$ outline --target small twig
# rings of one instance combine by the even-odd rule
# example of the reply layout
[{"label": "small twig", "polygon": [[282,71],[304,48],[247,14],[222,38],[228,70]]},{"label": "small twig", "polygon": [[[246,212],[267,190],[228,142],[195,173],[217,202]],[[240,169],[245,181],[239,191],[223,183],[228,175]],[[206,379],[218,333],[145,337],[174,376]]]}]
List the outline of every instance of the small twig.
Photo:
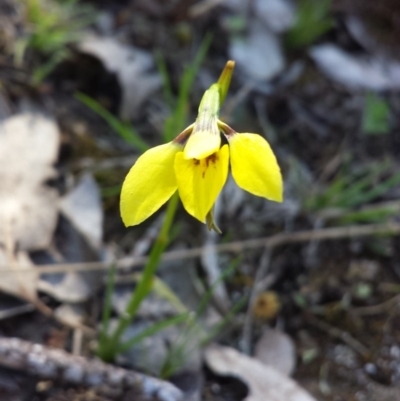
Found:
[{"label": "small twig", "polygon": [[332,337],[339,339],[345,343],[358,353],[364,358],[366,359],[370,356],[370,352],[367,347],[366,347],[360,342],[349,334],[349,333],[338,328],[330,325],[327,323],[318,319],[313,316],[307,316],[307,322],[320,330],[325,332]]},{"label": "small twig", "polygon": [[81,323],[74,323],[70,321],[63,319],[55,314],[53,309],[48,306],[44,303],[38,298],[34,299],[28,301],[33,305],[34,308],[45,316],[56,321],[61,324],[71,329],[78,329],[82,331],[82,333],[92,338],[96,336],[96,330],[93,329]]},{"label": "small twig", "polygon": [[[31,283],[27,284],[26,276],[21,273],[24,269],[17,262],[15,246],[15,241],[12,235],[11,223],[8,221],[6,224],[6,234],[5,249],[7,257],[11,264],[11,269],[15,274],[18,285],[17,290],[12,291],[13,295],[15,295],[30,303],[37,310],[44,315],[54,319],[65,325],[70,327],[72,326],[69,322],[65,322],[55,315],[52,309],[45,304],[38,296],[36,290],[36,286]],[[96,331],[83,325],[78,326],[87,334],[93,337]],[[31,264],[28,269],[35,273],[34,278],[30,279],[37,282],[38,274],[35,268],[34,269]]]},{"label": "small twig", "polygon": [[380,304],[371,306],[360,307],[352,308],[351,311],[352,312],[360,316],[367,316],[380,314],[386,312],[392,308],[396,306],[400,305],[400,294]]},{"label": "small twig", "polygon": [[400,292],[400,284],[396,283],[394,283],[382,282],[384,283],[380,283],[378,287],[380,291],[386,292],[399,294]]},{"label": "small twig", "polygon": [[12,307],[3,311],[0,311],[0,321],[3,320],[16,316],[34,311],[35,310],[35,306],[29,303],[21,305],[20,306]]},{"label": "small twig", "polygon": [[81,159],[77,162],[72,165],[72,168],[81,170],[82,169],[92,172],[98,172],[104,170],[110,170],[118,168],[127,168],[131,166],[135,163],[139,156],[133,155],[134,156],[129,156],[117,157],[109,158],[101,160],[97,160],[93,158],[85,158]]},{"label": "small twig", "polygon": [[376,203],[364,206],[355,210],[350,210],[342,208],[331,208],[325,209],[318,213],[318,217],[322,218],[326,220],[338,219],[343,217],[346,218],[346,216],[351,215],[356,212],[362,213],[363,212],[369,212],[373,213],[381,210],[385,210],[394,214],[400,212],[400,200],[390,201]]},{"label": "small twig", "polygon": [[83,332],[81,329],[77,328],[73,331],[72,351],[72,354],[75,355],[80,355],[82,354],[83,336]]},{"label": "small twig", "polygon": [[[267,247],[273,248],[287,244],[302,243],[314,240],[331,240],[378,235],[396,235],[400,234],[400,223],[385,223],[383,224],[375,224],[361,225],[338,227],[278,234],[272,236],[220,244],[216,245],[216,252],[228,252],[239,253],[245,250]],[[61,264],[45,266],[38,266],[34,269],[28,268],[20,268],[17,272],[29,274],[33,272],[39,274],[43,274],[84,271],[99,271],[106,270],[113,264],[119,269],[125,269],[137,266],[141,266],[147,262],[148,257],[126,257],[113,262],[92,262]],[[196,258],[200,256],[203,252],[203,247],[199,247],[185,250],[177,250],[164,253],[160,261],[171,261]],[[1,271],[2,275],[9,273],[14,274],[12,267],[4,266]]]},{"label": "small twig", "polygon": [[251,355],[251,347],[253,332],[253,323],[254,319],[253,312],[253,307],[260,293],[266,290],[267,286],[272,283],[268,280],[264,280],[270,266],[270,263],[272,255],[272,248],[267,248],[264,253],[261,259],[260,264],[255,276],[254,283],[251,293],[248,306],[243,326],[241,346],[241,350],[246,354]]},{"label": "small twig", "polygon": [[89,387],[100,393],[109,393],[109,397],[113,399],[124,399],[150,401],[182,401],[182,392],[170,383],[135,372],[126,370],[112,365],[106,364],[98,360],[91,360],[78,356],[72,355],[60,349],[54,349],[15,338],[0,338],[0,365],[9,368],[29,373],[41,379],[52,380],[73,385]]}]

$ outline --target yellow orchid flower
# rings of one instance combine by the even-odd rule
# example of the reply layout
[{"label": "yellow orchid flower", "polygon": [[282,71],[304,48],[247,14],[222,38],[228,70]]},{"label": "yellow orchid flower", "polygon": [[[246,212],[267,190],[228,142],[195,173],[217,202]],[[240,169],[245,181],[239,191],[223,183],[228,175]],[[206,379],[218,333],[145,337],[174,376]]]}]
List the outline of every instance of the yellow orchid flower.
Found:
[{"label": "yellow orchid flower", "polygon": [[230,164],[233,177],[239,187],[253,194],[281,203],[283,187],[281,173],[275,156],[267,141],[261,135],[249,133],[238,133],[218,119],[221,96],[225,95],[219,84],[214,84],[205,93],[200,104],[196,121],[175,138],[172,142],[155,147],[145,152],[137,161],[128,173],[122,186],[120,204],[122,220],[127,227],[139,224],[156,212],[177,190],[186,211],[201,222],[218,231],[212,217],[212,208],[226,181]]}]

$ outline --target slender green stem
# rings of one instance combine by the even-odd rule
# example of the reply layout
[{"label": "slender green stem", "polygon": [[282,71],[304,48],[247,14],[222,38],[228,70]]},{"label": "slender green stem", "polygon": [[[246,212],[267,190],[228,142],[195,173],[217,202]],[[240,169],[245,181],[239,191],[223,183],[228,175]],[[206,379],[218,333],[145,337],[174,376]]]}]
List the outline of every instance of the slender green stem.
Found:
[{"label": "slender green stem", "polygon": [[[121,338],[126,330],[133,321],[141,303],[151,290],[154,277],[162,255],[170,240],[172,224],[178,203],[178,193],[175,193],[169,201],[163,225],[156,240],[153,245],[146,265],[139,281],[129,301],[124,315],[120,318],[114,331],[109,336],[104,328],[100,338],[97,355],[105,361],[111,361],[115,359],[116,355],[137,341],[168,324],[175,323],[174,319],[156,324],[145,333],[126,342],[121,345]],[[211,42],[211,35],[207,35],[202,44],[193,63],[185,72],[180,82],[179,93],[172,116],[166,123],[164,131],[164,138],[166,142],[171,141],[175,135],[184,129],[187,120],[189,95],[194,80]],[[80,99],[104,118],[126,141],[139,149],[144,150],[148,148],[132,129],[118,120],[91,99],[79,94]],[[162,59],[159,59],[159,67],[164,77],[165,92],[168,98],[171,98],[171,89],[165,66]],[[176,138],[174,142],[184,141],[193,129],[193,124],[188,127]],[[107,324],[103,324],[105,329],[108,325],[110,311],[108,310],[103,314]],[[187,319],[191,319],[189,314]]]},{"label": "slender green stem", "polygon": [[155,334],[161,330],[170,326],[175,325],[184,321],[188,320],[189,316],[189,313],[183,313],[172,317],[155,323],[149,327],[145,329],[139,334],[118,346],[118,352],[122,353],[127,351],[131,348],[145,339]]},{"label": "slender green stem", "polygon": [[114,333],[107,340],[100,343],[98,353],[104,360],[113,360],[118,350],[121,338],[124,332],[132,322],[141,303],[151,290],[154,275],[160,261],[160,259],[169,241],[169,234],[177,207],[179,198],[176,192],[170,200],[167,207],[166,213],[161,230],[153,246],[147,263],[142,273],[141,278],[130,299],[124,315],[119,321]]}]

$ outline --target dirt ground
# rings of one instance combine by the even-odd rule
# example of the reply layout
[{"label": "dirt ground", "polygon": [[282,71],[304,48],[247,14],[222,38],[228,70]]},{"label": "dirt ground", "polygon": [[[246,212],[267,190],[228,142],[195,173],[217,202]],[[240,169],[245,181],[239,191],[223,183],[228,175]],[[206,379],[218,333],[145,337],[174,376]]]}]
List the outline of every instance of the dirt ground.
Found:
[{"label": "dirt ground", "polygon": [[[213,233],[178,206],[165,257],[158,267],[157,278],[168,290],[154,289],[142,305],[126,336],[136,335],[154,323],[191,309],[197,326],[171,326],[147,338],[117,358],[112,365],[161,378],[181,388],[185,400],[228,401],[245,400],[400,401],[400,49],[397,38],[400,32],[400,6],[396,0],[296,0],[203,1],[124,0],[112,1],[0,0],[0,271],[0,338],[14,337],[90,359],[94,357],[102,319],[108,268],[116,264],[116,283],[112,295],[112,323],[122,316],[161,225],[166,207],[138,226],[125,229],[119,213],[119,192],[126,173],[144,149],[165,142],[166,122],[180,111],[185,127],[194,121],[202,94],[218,77],[228,59],[236,62],[232,83],[219,117],[239,132],[257,132],[270,142],[281,168],[285,187],[283,203],[275,203],[245,193],[229,178],[214,211],[222,234]],[[168,399],[158,395],[101,392],[87,385],[29,370],[26,364],[12,366],[0,351],[0,400],[58,401]],[[213,361],[229,349],[239,350],[223,368]],[[195,73],[185,90],[183,77],[190,69]],[[290,385],[295,386],[290,398],[284,391]]]}]

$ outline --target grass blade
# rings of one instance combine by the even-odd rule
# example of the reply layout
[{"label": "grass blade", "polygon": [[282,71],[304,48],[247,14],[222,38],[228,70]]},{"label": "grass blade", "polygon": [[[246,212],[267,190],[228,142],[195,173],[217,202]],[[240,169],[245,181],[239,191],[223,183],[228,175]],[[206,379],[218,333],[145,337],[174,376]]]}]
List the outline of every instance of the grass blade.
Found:
[{"label": "grass blade", "polygon": [[92,98],[82,93],[76,93],[75,97],[97,114],[102,117],[115,132],[130,145],[138,150],[138,151],[143,152],[149,148],[148,144],[144,141],[132,126],[121,121],[106,109],[100,104]]}]

